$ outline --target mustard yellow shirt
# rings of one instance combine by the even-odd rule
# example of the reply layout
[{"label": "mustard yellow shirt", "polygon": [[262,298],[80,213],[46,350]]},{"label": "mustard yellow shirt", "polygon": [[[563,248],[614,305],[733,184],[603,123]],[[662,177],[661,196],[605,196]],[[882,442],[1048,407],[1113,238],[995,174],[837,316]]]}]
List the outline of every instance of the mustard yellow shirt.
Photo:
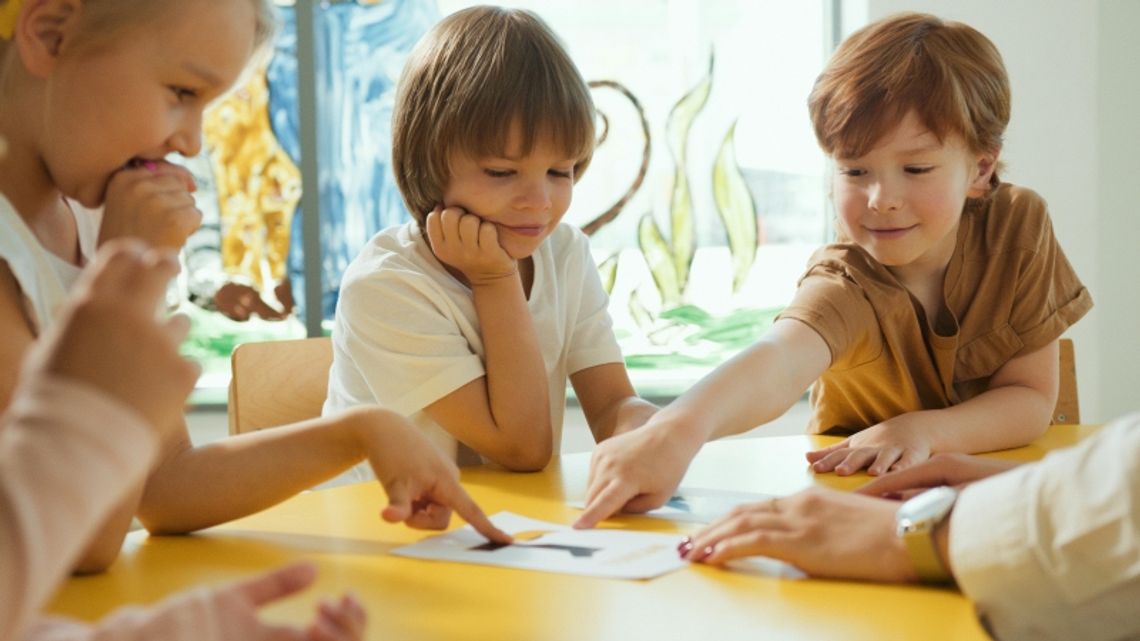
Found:
[{"label": "mustard yellow shirt", "polygon": [[858,431],[907,412],[950,407],[985,392],[991,376],[1011,358],[1040,349],[1056,339],[1092,307],[1091,296],[1076,275],[1055,238],[1044,199],[1031,190],[1003,183],[991,198],[978,205],[967,205],[961,218],[955,249],[944,277],[944,303],[936,319],[927,319],[922,306],[889,271],[854,243],[837,243],[821,248],[812,257],[791,304],[779,317],[802,321],[818,332],[831,350],[832,364],[811,388],[813,415],[808,431],[846,433]]}]

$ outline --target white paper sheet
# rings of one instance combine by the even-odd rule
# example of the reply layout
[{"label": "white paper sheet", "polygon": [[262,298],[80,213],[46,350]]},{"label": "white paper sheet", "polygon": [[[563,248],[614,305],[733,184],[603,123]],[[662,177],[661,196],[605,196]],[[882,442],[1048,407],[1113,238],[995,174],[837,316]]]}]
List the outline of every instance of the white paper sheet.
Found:
[{"label": "white paper sheet", "polygon": [[[764,501],[772,499],[773,495],[690,487],[678,489],[671,499],[661,507],[639,515],[647,517],[675,521],[701,523],[710,523],[725,515],[739,505]],[[585,507],[584,501],[570,502],[571,507],[581,509]]]},{"label": "white paper sheet", "polygon": [[491,565],[550,572],[614,578],[635,579],[653,578],[688,565],[679,558],[677,550],[681,535],[603,529],[575,530],[569,526],[532,519],[508,512],[501,512],[489,517],[497,527],[521,539],[514,544],[505,546],[491,544],[469,526],[422,540],[414,544],[394,549],[391,554],[407,557]]}]

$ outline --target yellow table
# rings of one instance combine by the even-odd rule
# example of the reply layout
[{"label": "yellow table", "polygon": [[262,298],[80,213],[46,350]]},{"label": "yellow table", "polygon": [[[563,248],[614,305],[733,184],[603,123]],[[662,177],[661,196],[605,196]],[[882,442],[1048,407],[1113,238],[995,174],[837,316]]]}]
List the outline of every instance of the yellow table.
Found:
[{"label": "yellow table", "polygon": [[[267,618],[300,623],[308,620],[319,597],[352,589],[363,599],[370,615],[368,638],[401,640],[480,639],[503,641],[674,639],[819,639],[851,641],[862,639],[985,640],[968,601],[952,589],[815,580],[782,580],[696,565],[649,581],[610,580],[400,558],[387,555],[392,548],[424,538],[425,533],[383,523],[377,515],[384,497],[378,484],[362,484],[305,493],[262,513],[187,537],[149,537],[139,531],[130,536],[121,559],[105,575],[68,580],[50,608],[54,612],[94,620],[124,603],[153,601],[188,586],[230,580],[297,559],[313,560],[321,570],[316,588],[267,609]],[[864,477],[815,476],[806,468],[803,452],[837,440],[825,437],[791,436],[720,441],[707,445],[690,468],[684,486],[783,494],[819,484],[848,490],[868,480]],[[462,482],[488,513],[507,510],[540,519],[570,523],[578,513],[565,502],[582,496],[588,467],[588,454],[565,455],[539,474],[513,474],[489,467],[464,469]],[[1051,450],[1073,444],[1097,428],[1090,426],[1056,426],[1033,445],[992,455],[1033,461]],[[606,525],[667,532],[688,531],[692,526],[627,515]]]}]

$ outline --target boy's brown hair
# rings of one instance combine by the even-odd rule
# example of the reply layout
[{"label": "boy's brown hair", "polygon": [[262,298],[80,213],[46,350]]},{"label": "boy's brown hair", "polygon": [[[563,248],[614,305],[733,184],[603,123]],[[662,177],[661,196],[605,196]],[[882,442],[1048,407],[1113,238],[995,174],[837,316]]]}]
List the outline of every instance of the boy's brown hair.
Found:
[{"label": "boy's brown hair", "polygon": [[[808,101],[811,118],[819,145],[831,156],[854,159],[865,154],[912,110],[929,130],[942,141],[948,134],[960,134],[971,152],[996,152],[1001,150],[1003,135],[1010,118],[1011,101],[1008,77],[1000,53],[989,39],[968,25],[943,20],[927,14],[903,13],[880,20],[852,34],[842,43],[816,81]],[[990,185],[1000,183],[995,169]]]},{"label": "boy's brown hair", "polygon": [[574,179],[581,177],[593,154],[595,111],[588,87],[556,36],[541,19],[529,11],[482,6],[453,13],[440,22],[414,47],[400,79],[393,114],[393,169],[397,183],[413,218],[422,225],[427,214],[440,203],[450,177],[449,162],[455,152],[476,158],[504,153],[512,124],[521,127],[522,153],[529,153],[539,137],[544,137],[575,160]]}]

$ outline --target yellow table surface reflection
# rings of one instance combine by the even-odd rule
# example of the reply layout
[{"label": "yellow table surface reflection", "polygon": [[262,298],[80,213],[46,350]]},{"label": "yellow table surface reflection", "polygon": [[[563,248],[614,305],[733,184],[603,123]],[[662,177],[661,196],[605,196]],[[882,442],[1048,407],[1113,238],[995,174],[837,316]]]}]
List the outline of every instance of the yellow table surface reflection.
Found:
[{"label": "yellow table surface reflection", "polygon": [[[68,580],[52,604],[52,612],[93,620],[126,603],[150,602],[192,585],[220,583],[298,559],[315,561],[321,571],[316,587],[265,610],[268,619],[301,623],[308,620],[319,598],[351,589],[363,599],[369,612],[368,639],[428,640],[445,639],[532,640],[729,639],[832,640],[885,639],[966,640],[987,638],[976,621],[970,603],[953,589],[814,580],[789,580],[695,566],[649,581],[611,580],[399,558],[387,554],[392,548],[418,540],[429,534],[383,523],[377,514],[385,499],[378,484],[362,484],[305,493],[264,512],[190,536],[152,538],[139,531],[130,536],[121,558],[106,575]],[[803,452],[838,440],[826,437],[796,436],[725,440],[706,445],[691,467],[683,486],[787,494],[816,484],[850,490],[866,481],[867,477],[814,476],[806,467]],[[579,513],[565,503],[583,495],[590,457],[577,453],[559,458],[540,474],[511,474],[492,467],[467,468],[463,473],[464,485],[488,513],[506,510],[539,519],[568,523]],[[1055,426],[1033,445],[991,455],[1032,461],[1095,432],[1095,426]],[[690,532],[695,526],[625,515],[604,525],[667,532]]]}]

